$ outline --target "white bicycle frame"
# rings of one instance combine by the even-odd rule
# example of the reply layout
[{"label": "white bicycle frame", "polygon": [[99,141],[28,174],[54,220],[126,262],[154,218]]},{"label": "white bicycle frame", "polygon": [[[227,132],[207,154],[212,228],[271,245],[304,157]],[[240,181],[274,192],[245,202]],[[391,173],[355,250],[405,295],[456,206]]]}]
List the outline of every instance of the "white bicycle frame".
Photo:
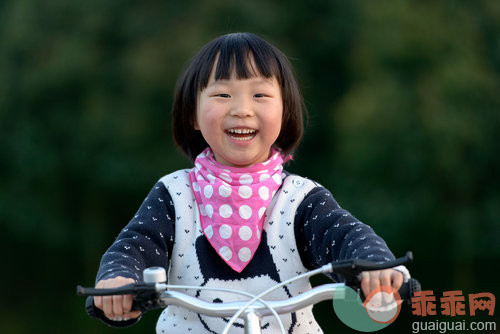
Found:
[{"label": "white bicycle frame", "polygon": [[180,292],[167,290],[162,293],[160,297],[162,304],[179,306],[207,316],[218,317],[232,317],[241,310],[244,309],[238,317],[244,321],[244,334],[255,334],[262,333],[261,328],[261,319],[266,316],[273,316],[272,308],[278,314],[285,314],[294,312],[310,305],[318,303],[325,300],[340,299],[345,297],[345,283],[331,283],[318,286],[308,291],[285,300],[266,300],[265,304],[258,300],[247,306],[248,302],[235,302],[217,303],[207,302],[185,294]]},{"label": "white bicycle frame", "polygon": [[262,300],[261,298],[276,289],[297,280],[302,279],[321,273],[328,273],[332,271],[331,263],[317,269],[294,277],[278,284],[255,296],[237,290],[204,288],[205,289],[216,290],[245,295],[253,298],[246,302],[244,301],[220,303],[207,302],[180,292],[166,289],[204,289],[199,286],[182,286],[165,284],[166,277],[165,270],[159,267],[149,268],[144,271],[144,282],[149,283],[154,283],[157,291],[161,294],[159,299],[163,307],[170,305],[179,306],[203,315],[223,318],[231,317],[222,334],[227,334],[235,320],[239,318],[244,321],[244,334],[261,334],[261,321],[264,316],[275,316],[283,334],[285,332],[279,314],[291,313],[324,300],[341,299],[345,298],[345,291],[346,285],[342,283],[331,283],[318,286],[299,295],[283,300]]}]

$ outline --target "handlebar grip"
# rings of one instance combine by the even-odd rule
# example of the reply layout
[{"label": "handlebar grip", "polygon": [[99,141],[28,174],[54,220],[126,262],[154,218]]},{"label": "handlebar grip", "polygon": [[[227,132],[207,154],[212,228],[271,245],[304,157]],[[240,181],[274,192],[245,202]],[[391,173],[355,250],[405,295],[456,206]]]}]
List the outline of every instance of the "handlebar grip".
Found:
[{"label": "handlebar grip", "polygon": [[77,295],[80,296],[101,296],[118,295],[131,294],[131,290],[132,292],[136,284],[128,284],[118,288],[112,288],[108,289],[102,288],[86,288],[79,285],[77,287]]},{"label": "handlebar grip", "polygon": [[120,287],[107,289],[105,288],[86,288],[79,285],[77,287],[77,296],[101,296],[124,295],[130,294],[134,296],[132,310],[139,310],[143,312],[165,307],[159,297],[161,292],[157,290],[156,285],[152,283],[132,283]]},{"label": "handlebar grip", "polygon": [[421,284],[416,279],[412,278],[411,278],[406,282],[404,282],[398,292],[402,300],[409,302],[407,303],[411,303],[411,299],[413,296],[415,292],[421,291]]},{"label": "handlebar grip", "polygon": [[384,269],[393,268],[397,266],[407,264],[413,262],[413,254],[411,251],[407,251],[405,256],[389,261],[381,263],[378,263],[367,260],[359,259],[355,259],[336,261],[332,262],[328,265],[325,266],[325,273],[335,273],[344,276],[349,283],[353,283],[358,280],[358,276],[361,272],[365,271],[380,270]]}]

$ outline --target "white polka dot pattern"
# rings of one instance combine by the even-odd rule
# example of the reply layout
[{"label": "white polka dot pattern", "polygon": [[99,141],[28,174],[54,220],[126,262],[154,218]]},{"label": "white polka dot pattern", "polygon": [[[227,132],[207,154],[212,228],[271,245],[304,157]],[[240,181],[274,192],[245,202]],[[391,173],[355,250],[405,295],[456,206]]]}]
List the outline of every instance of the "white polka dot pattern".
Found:
[{"label": "white polka dot pattern", "polygon": [[252,210],[250,206],[246,205],[242,205],[239,209],[239,214],[241,218],[246,220],[250,219],[250,218],[252,214]]},{"label": "white polka dot pattern", "polygon": [[245,247],[242,247],[238,252],[238,258],[243,262],[248,262],[250,259],[252,255],[252,254],[249,248]]},{"label": "white polka dot pattern", "polygon": [[252,236],[252,231],[250,227],[248,226],[243,226],[239,228],[239,236],[242,240],[246,241],[250,239]]},{"label": "white polka dot pattern", "polygon": [[240,186],[238,190],[239,195],[244,199],[249,199],[252,195],[252,189],[248,186]]},{"label": "white polka dot pattern", "polygon": [[232,253],[231,249],[227,246],[224,246],[220,248],[219,253],[224,260],[229,261],[232,257]]},{"label": "white polka dot pattern", "polygon": [[226,173],[221,173],[220,175],[219,173],[219,178],[220,178],[225,181],[225,182],[230,183],[232,182],[232,178]]},{"label": "white polka dot pattern", "polygon": [[224,184],[219,187],[219,194],[220,196],[225,198],[230,196],[232,191],[231,187],[228,185],[224,185]]},{"label": "white polka dot pattern", "polygon": [[259,188],[259,195],[262,200],[267,200],[269,197],[269,188],[265,186],[263,186]]},{"label": "white polka dot pattern", "polygon": [[209,225],[209,226],[205,228],[204,232],[208,239],[212,238],[213,234],[213,229],[211,225]]},{"label": "white polka dot pattern", "polygon": [[262,217],[264,214],[266,210],[266,209],[265,207],[261,207],[259,210],[258,214],[260,219],[261,217],[262,219]]},{"label": "white polka dot pattern", "polygon": [[221,238],[225,239],[229,239],[230,238],[232,234],[232,230],[230,226],[226,224],[223,224],[219,229],[219,233]]},{"label": "white polka dot pattern", "polygon": [[204,187],[204,196],[209,199],[209,197],[210,199],[213,193],[213,187],[210,185],[208,185]]},{"label": "white polka dot pattern", "polygon": [[219,213],[222,218],[230,218],[232,215],[232,210],[231,206],[227,204],[222,204],[219,209]]},{"label": "white polka dot pattern", "polygon": [[210,243],[227,264],[237,272],[241,272],[249,262],[258,247],[265,216],[265,211],[282,182],[283,158],[279,151],[272,149],[270,160],[244,168],[237,168],[221,165],[215,159],[211,150],[208,148],[196,158],[195,167],[190,171],[189,176],[194,196],[199,208],[201,223],[204,233]]}]

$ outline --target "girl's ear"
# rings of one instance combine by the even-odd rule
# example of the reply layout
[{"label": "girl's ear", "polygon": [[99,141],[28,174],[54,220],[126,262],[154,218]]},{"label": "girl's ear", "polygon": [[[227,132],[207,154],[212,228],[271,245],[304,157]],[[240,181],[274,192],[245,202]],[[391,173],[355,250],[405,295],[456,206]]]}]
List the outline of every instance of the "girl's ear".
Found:
[{"label": "girl's ear", "polygon": [[194,124],[192,124],[194,129],[199,131],[200,129],[200,128],[197,121],[197,117],[196,116],[192,122]]}]

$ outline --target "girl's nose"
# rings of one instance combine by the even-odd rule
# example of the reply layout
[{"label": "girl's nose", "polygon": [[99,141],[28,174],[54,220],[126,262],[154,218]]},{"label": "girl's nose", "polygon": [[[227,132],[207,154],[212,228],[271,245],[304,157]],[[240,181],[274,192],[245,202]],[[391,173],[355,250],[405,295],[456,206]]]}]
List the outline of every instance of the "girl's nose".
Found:
[{"label": "girl's nose", "polygon": [[234,101],[231,107],[230,115],[232,116],[241,117],[250,117],[254,116],[254,112],[252,107],[252,103],[251,99],[243,98],[241,98]]}]

